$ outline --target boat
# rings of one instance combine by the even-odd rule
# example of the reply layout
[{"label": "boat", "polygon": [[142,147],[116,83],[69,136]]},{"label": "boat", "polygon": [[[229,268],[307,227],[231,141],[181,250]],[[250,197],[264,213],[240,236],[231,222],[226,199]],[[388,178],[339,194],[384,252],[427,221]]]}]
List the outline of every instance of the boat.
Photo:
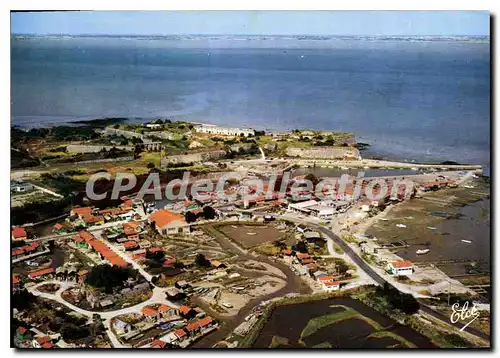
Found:
[{"label": "boat", "polygon": [[383,221],[387,221],[390,219],[384,218],[379,218],[379,220]]},{"label": "boat", "polygon": [[464,185],[464,188],[468,188],[471,189],[475,187],[471,185],[470,185]]},{"label": "boat", "polygon": [[435,227],[427,226],[427,229],[432,230],[436,230],[436,228]]},{"label": "boat", "polygon": [[396,226],[402,228],[406,228],[407,226],[403,224],[396,224]]},{"label": "boat", "polygon": [[465,243],[468,243],[469,244],[473,242],[469,240],[465,240],[464,239],[460,240]]},{"label": "boat", "polygon": [[418,249],[416,252],[417,255],[428,254],[426,253],[430,252],[430,249]]},{"label": "boat", "polygon": [[406,219],[410,219],[411,220],[415,218],[412,216],[408,216],[404,218]]},{"label": "boat", "polygon": [[371,167],[367,166],[362,167],[365,169],[369,169]]},{"label": "boat", "polygon": [[412,167],[411,170],[416,171],[418,171],[418,168],[416,167]]},{"label": "boat", "polygon": [[350,168],[343,166],[341,166],[340,169],[343,170],[347,170]]}]

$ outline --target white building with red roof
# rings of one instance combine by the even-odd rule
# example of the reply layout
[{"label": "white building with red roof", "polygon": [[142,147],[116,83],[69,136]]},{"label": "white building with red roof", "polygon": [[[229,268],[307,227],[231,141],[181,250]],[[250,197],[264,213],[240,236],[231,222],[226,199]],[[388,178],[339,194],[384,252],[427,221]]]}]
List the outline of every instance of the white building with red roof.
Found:
[{"label": "white building with red roof", "polygon": [[393,261],[388,264],[387,269],[387,270],[390,274],[398,276],[405,275],[409,275],[413,274],[414,269],[413,264],[409,261]]}]

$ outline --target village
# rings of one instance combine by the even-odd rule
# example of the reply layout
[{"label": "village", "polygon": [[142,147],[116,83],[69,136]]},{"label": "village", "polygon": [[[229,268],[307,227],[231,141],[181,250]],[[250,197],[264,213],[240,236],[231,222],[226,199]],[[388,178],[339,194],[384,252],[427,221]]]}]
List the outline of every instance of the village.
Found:
[{"label": "village", "polygon": [[[228,169],[236,169],[242,175],[239,180],[227,182],[223,189],[225,194],[236,195],[234,200],[221,200],[216,192],[204,192],[203,198],[185,198],[160,204],[131,194],[120,197],[120,204],[113,207],[86,205],[75,206],[52,225],[50,234],[40,235],[31,225],[17,225],[12,228],[12,289],[15,297],[22,297],[23,303],[14,308],[16,346],[40,348],[89,347],[123,347],[167,348],[212,345],[222,343],[235,348],[260,317],[259,305],[284,296],[346,290],[377,282],[366,270],[365,264],[401,291],[423,298],[453,293],[475,293],[458,281],[452,280],[435,267],[422,267],[397,255],[398,249],[409,247],[407,242],[380,243],[364,229],[375,220],[382,220],[391,208],[406,200],[432,192],[467,186],[479,177],[474,170],[464,171],[418,169],[412,175],[365,178],[361,187],[362,195],[356,196],[356,177],[352,176],[344,191],[321,199],[313,189],[301,189],[299,199],[289,188],[307,179],[316,184],[323,179],[310,175],[293,175],[285,191],[278,190],[280,183],[270,183],[269,174],[277,174],[280,182],[288,165],[284,159],[260,159],[225,162],[226,170],[203,178],[216,182]],[[255,136],[255,130],[202,125],[193,127],[194,133],[222,138],[246,138]],[[330,160],[341,160],[344,164],[363,161],[347,134],[341,156],[337,154]],[[318,164],[331,154],[317,146],[299,151],[287,150],[288,155],[311,158]],[[304,131],[300,133],[270,135],[278,141],[314,140],[331,134]],[[253,189],[246,182],[256,178],[265,181],[263,191],[268,194],[246,198],[241,191],[242,185],[250,195]],[[366,187],[377,193],[381,186],[367,184],[373,179],[385,182],[389,188],[384,196],[374,201],[366,196]],[[11,191],[22,192],[35,190],[28,182],[16,181],[11,184]],[[413,190],[407,194],[405,187],[391,190],[396,179],[411,180]],[[163,128],[164,124],[155,123],[146,125],[153,131]],[[71,313],[71,320],[61,320],[60,312]],[[185,159],[178,157],[173,163],[183,163]],[[417,254],[427,254],[426,249],[418,249]],[[398,228],[407,227],[399,222]]]}]

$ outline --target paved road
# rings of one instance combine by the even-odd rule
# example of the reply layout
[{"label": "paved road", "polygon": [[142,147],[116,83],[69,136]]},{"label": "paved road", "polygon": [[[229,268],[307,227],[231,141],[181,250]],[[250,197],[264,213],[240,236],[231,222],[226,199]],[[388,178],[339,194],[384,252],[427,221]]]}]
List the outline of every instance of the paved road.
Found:
[{"label": "paved road", "polygon": [[[305,224],[312,228],[319,231],[341,247],[344,251],[351,259],[355,263],[378,284],[383,285],[388,282],[374,270],[345,242],[336,235],[330,230],[320,225],[305,220],[297,219],[286,216],[284,216],[283,219],[300,223]],[[463,324],[458,322],[454,324],[451,322],[449,317],[447,317],[425,305],[421,300],[418,300],[420,304],[420,310],[446,323],[454,326],[460,329],[463,327]],[[463,330],[483,339],[490,341],[490,336],[481,331],[469,326]],[[254,214],[260,215],[264,215],[267,213],[258,212],[254,212]]]}]

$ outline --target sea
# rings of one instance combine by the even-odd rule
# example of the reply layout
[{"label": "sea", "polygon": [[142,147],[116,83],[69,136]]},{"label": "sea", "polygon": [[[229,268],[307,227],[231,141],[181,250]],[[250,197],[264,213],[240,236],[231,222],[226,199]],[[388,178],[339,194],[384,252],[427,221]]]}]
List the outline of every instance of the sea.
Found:
[{"label": "sea", "polygon": [[54,125],[78,120],[108,117],[125,117],[135,121],[164,118],[277,131],[295,129],[312,129],[354,132],[358,141],[371,145],[362,155],[390,159],[423,162],[450,161],[483,165],[485,174],[490,175],[490,42],[451,39],[416,41],[405,39],[350,38],[303,39],[298,37],[282,38],[238,38],[196,37],[191,39],[114,37],[11,37],[11,124],[26,127]]}]

